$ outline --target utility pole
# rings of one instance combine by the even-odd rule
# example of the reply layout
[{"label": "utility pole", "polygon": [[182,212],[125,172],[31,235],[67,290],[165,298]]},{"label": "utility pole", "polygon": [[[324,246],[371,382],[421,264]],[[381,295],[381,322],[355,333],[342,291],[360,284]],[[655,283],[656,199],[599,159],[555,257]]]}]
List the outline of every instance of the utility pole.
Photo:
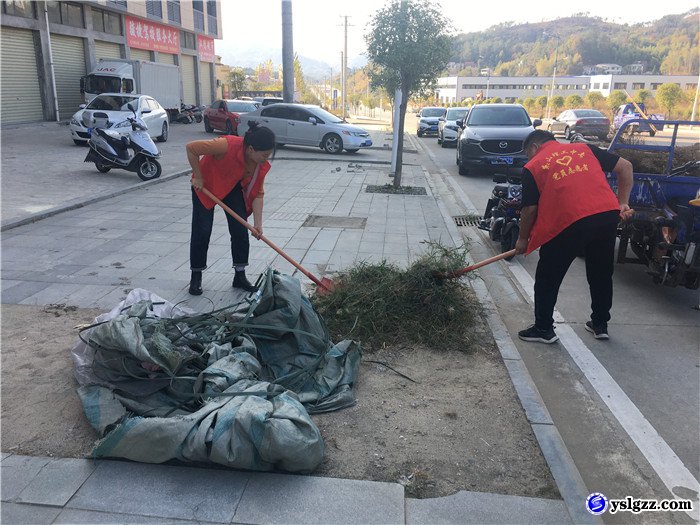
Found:
[{"label": "utility pole", "polygon": [[691,119],[689,120],[694,121],[695,121],[696,115],[696,111],[698,103],[698,98],[700,94],[700,74],[698,78],[698,83],[696,87],[696,92],[694,101],[692,109]]},{"label": "utility pole", "polygon": [[348,16],[344,16],[344,36],[343,69],[343,83],[342,87],[343,97],[343,118],[347,117],[346,107],[347,109],[347,36],[348,20]]},{"label": "utility pole", "polygon": [[345,62],[345,56],[343,51],[340,52],[341,66],[341,96],[340,103],[342,107],[341,112],[341,117],[345,120],[345,103],[346,93],[345,91],[346,87],[345,66],[344,68]]},{"label": "utility pole", "polygon": [[294,63],[293,40],[292,11],[292,0],[282,0],[282,23],[283,43],[283,98],[284,102],[294,102]]}]

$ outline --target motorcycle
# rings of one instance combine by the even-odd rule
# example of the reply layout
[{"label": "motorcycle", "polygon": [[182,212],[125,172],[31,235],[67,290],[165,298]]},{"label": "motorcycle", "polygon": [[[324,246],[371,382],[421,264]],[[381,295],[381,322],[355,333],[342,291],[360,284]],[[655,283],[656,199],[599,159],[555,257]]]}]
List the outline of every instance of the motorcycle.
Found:
[{"label": "motorcycle", "polygon": [[93,128],[88,144],[90,149],[83,162],[94,162],[95,166],[100,173],[108,173],[113,167],[136,173],[140,179],[146,181],[159,178],[163,169],[157,159],[161,157],[161,153],[147,132],[148,126],[137,114],[131,103],[127,107],[134,113],[134,117],[127,118],[131,125],[131,129],[127,133],[122,133],[108,129],[111,125],[106,114],[99,111],[83,113],[83,124],[89,128]]},{"label": "motorcycle", "polygon": [[[514,249],[519,235],[519,224],[522,205],[522,187],[519,175],[511,175],[495,174],[492,180],[497,183],[487,204],[483,218],[478,222],[478,227],[483,230],[488,231],[490,240],[501,243],[501,253]],[[510,260],[512,256],[505,259]]]},{"label": "motorcycle", "polygon": [[180,108],[180,112],[176,115],[175,120],[179,123],[185,124],[189,124],[195,122],[200,123],[203,119],[203,106],[189,105],[183,103]]}]

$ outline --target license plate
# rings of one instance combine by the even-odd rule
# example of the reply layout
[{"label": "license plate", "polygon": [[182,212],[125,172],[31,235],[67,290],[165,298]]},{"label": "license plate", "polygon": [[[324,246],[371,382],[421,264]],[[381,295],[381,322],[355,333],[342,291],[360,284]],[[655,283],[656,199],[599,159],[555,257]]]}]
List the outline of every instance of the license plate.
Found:
[{"label": "license plate", "polygon": [[507,156],[503,156],[505,157],[499,157],[491,159],[491,164],[494,165],[512,165],[513,163],[513,157]]}]

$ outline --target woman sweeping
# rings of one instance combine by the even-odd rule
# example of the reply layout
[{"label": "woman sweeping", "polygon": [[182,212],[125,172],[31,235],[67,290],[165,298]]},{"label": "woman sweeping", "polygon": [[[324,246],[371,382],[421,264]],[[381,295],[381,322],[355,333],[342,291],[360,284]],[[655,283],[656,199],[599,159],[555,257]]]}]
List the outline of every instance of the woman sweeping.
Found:
[{"label": "woman sweeping", "polygon": [[[200,191],[204,187],[242,217],[246,218],[253,214],[253,226],[257,232],[256,238],[263,234],[263,211],[264,179],[271,166],[268,160],[274,152],[275,134],[268,128],[260,126],[250,120],[248,129],[243,138],[229,135],[207,141],[203,140],[190,142],[186,147],[188,159],[193,171],[192,180],[192,201],[193,205],[190,250],[191,278],[188,292],[193,295],[202,295],[202,271],[207,268],[207,255],[212,229],[215,203]],[[246,278],[245,268],[248,264],[250,243],[247,229],[227,214],[227,219],[230,236],[232,261],[235,272],[232,286],[249,292],[257,290]]]}]

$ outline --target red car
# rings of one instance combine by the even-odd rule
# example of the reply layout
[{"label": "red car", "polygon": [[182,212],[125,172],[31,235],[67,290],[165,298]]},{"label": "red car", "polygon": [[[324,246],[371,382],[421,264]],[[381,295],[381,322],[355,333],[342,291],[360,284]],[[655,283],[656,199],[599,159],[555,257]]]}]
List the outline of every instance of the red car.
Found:
[{"label": "red car", "polygon": [[220,100],[215,101],[208,107],[204,110],[203,117],[205,131],[208,133],[218,130],[223,131],[227,134],[237,134],[238,125],[241,119],[241,115],[254,110],[258,108],[260,104],[254,101],[240,100]]}]

